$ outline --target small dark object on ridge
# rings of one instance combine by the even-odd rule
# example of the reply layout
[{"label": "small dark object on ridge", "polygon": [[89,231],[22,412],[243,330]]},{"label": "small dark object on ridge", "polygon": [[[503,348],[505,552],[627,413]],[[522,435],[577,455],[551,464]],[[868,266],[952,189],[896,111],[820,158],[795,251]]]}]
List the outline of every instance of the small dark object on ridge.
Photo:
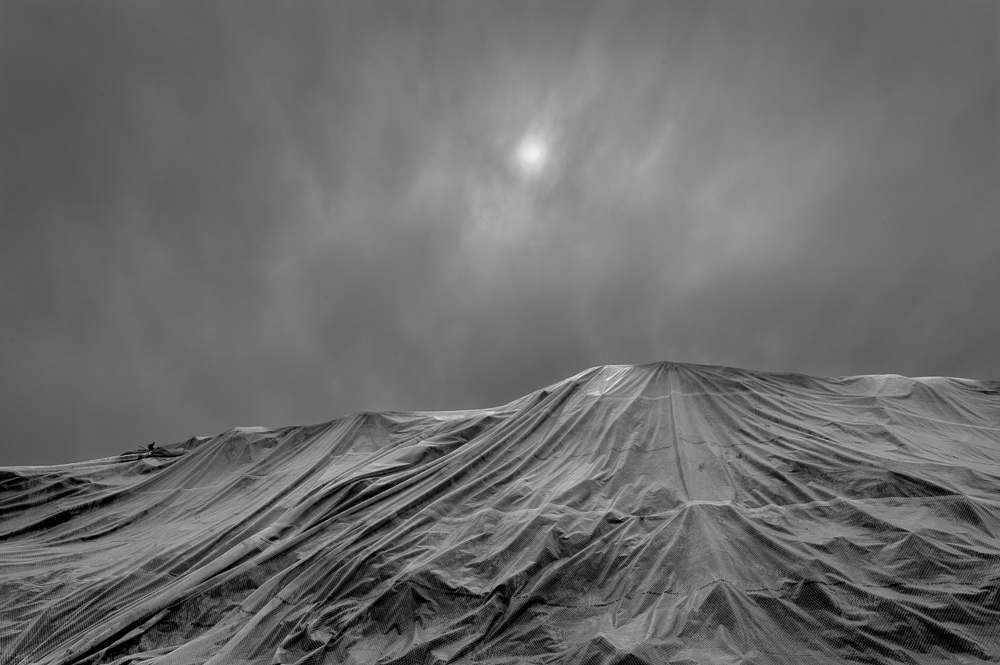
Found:
[{"label": "small dark object on ridge", "polygon": [[156,448],[154,447],[156,446],[155,441],[147,445],[147,449],[150,453],[151,452]]}]

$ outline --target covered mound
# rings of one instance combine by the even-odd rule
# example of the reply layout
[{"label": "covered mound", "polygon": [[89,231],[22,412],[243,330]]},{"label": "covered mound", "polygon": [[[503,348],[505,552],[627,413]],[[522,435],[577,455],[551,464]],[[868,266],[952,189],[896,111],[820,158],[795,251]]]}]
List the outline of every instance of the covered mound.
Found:
[{"label": "covered mound", "polygon": [[310,427],[244,428],[167,447],[163,454],[130,453],[86,463],[0,469],[0,643],[4,663],[148,663],[152,664],[261,663],[425,665],[445,663],[639,665],[714,663],[1000,663],[1000,381],[871,376],[831,379],[662,363],[595,368],[497,409],[461,412],[361,414]]}]

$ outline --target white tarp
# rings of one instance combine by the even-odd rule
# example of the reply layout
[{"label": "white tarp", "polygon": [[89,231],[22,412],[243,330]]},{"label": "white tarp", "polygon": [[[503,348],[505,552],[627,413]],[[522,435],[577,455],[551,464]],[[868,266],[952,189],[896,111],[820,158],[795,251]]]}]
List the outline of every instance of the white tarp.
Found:
[{"label": "white tarp", "polygon": [[220,663],[384,664],[507,663],[617,665],[719,663],[998,663],[1000,651],[1000,382],[875,376],[828,379],[692,365],[663,364],[596,368],[499,408],[464,412],[359,414],[320,425],[277,429],[247,428],[171,446],[151,455],[135,453],[73,465],[0,468],[0,649],[3,663],[215,664]]}]

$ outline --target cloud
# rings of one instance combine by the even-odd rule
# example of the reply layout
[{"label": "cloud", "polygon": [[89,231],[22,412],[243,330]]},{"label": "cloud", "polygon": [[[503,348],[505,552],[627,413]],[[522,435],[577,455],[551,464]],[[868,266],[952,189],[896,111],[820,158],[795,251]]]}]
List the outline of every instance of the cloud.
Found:
[{"label": "cloud", "polygon": [[[986,331],[995,329],[998,169],[996,4],[988,3],[607,3],[405,3],[138,5],[111,1],[77,5],[13,2],[1,5],[0,299],[5,315],[0,387],[11,462],[79,459],[240,425],[318,422],[353,410],[462,408],[498,404],[592,365],[669,359],[829,374],[875,371],[978,376],[1000,375],[1000,362]],[[519,140],[543,136],[551,153],[536,178],[523,178],[511,165]]]}]

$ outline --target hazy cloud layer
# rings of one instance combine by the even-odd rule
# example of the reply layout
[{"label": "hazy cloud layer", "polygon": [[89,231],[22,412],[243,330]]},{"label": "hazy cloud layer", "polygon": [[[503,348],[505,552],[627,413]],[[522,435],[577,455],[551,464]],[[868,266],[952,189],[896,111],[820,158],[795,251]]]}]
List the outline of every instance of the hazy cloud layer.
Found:
[{"label": "hazy cloud layer", "polygon": [[[162,443],[243,425],[306,424],[359,410],[472,408],[497,405],[593,365],[675,360],[827,375],[874,373],[1000,378],[1000,215],[1000,4],[982,2],[297,2],[7,2],[0,4],[0,300],[2,319],[0,464],[63,462],[107,455],[154,440]],[[532,159],[518,149],[526,139],[538,147]]]}]

